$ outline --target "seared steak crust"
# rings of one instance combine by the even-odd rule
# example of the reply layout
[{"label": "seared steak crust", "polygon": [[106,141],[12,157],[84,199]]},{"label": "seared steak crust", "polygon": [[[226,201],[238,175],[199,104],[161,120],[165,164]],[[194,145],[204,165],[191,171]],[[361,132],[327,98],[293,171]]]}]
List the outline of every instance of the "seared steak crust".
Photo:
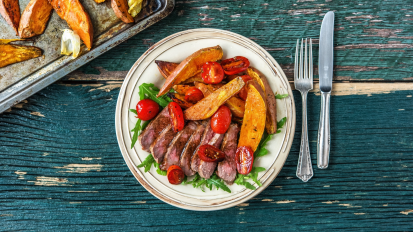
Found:
[{"label": "seared steak crust", "polygon": [[191,169],[191,163],[192,157],[194,153],[201,141],[202,136],[205,129],[205,125],[201,124],[199,124],[189,140],[181,156],[180,162],[180,166],[184,172],[186,176],[191,176],[195,174],[196,172]]},{"label": "seared steak crust", "polygon": [[165,154],[167,151],[169,145],[175,136],[176,134],[172,128],[171,124],[169,123],[167,127],[164,130],[156,139],[152,144],[150,147],[151,154],[152,154],[154,158],[157,163],[161,163],[163,161]]},{"label": "seared steak crust", "polygon": [[152,120],[142,133],[141,133],[138,138],[140,145],[141,143],[142,150],[149,152],[150,152],[150,147],[151,145],[162,131],[169,125],[170,125],[170,121],[169,112],[166,106],[159,114],[158,114],[156,118]]},{"label": "seared steak crust", "polygon": [[217,173],[218,177],[219,177],[229,184],[233,183],[235,179],[237,174],[235,156],[237,148],[237,139],[240,128],[238,124],[232,123],[226,133],[222,144],[221,149],[225,154],[225,160],[224,160],[218,164]]}]

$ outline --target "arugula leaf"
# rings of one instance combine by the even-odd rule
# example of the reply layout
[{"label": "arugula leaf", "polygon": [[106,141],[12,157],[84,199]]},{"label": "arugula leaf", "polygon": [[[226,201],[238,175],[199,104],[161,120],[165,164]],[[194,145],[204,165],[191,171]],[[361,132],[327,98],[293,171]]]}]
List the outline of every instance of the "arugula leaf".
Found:
[{"label": "arugula leaf", "polygon": [[266,170],[265,168],[261,167],[253,167],[251,171],[247,176],[248,177],[252,179],[257,185],[261,187],[262,185],[260,181],[258,179],[258,173]]},{"label": "arugula leaf", "polygon": [[268,141],[272,139],[273,135],[269,134],[268,133],[264,131],[264,133],[261,140],[259,145],[257,149],[254,154],[254,157],[259,157],[264,156],[268,154],[268,150],[265,147]]},{"label": "arugula leaf", "polygon": [[154,163],[154,167],[156,168],[156,172],[160,175],[165,176],[167,175],[167,171],[161,170],[160,168],[160,164],[155,162]]},{"label": "arugula leaf", "polygon": [[150,169],[153,163],[156,163],[152,155],[150,154],[149,154],[142,163],[137,166],[139,168],[145,167],[144,172],[148,172]]},{"label": "arugula leaf", "polygon": [[221,189],[229,193],[231,193],[231,191],[226,185],[223,180],[219,178],[215,173],[210,179],[207,179],[207,182],[210,186],[210,190],[212,190],[212,186],[214,186],[218,189]]},{"label": "arugula leaf", "polygon": [[288,94],[276,94],[275,97],[277,99],[283,99],[289,96]]},{"label": "arugula leaf", "polygon": [[185,176],[181,184],[184,185],[187,183],[187,176]]},{"label": "arugula leaf", "polygon": [[247,181],[245,179],[246,176],[245,176],[241,174],[237,174],[237,177],[235,181],[233,182],[238,185],[243,185],[247,188],[253,190],[257,189],[254,187],[256,186],[254,186]]},{"label": "arugula leaf", "polygon": [[134,109],[129,109],[129,111],[137,115],[137,111]]},{"label": "arugula leaf", "polygon": [[283,118],[279,121],[277,123],[277,130],[276,134],[279,133],[281,133],[281,129],[285,124],[287,120],[287,118],[285,117]]},{"label": "arugula leaf", "polygon": [[157,88],[154,84],[150,83],[144,83],[139,86],[139,95],[141,100],[144,99],[148,98],[154,101],[164,108],[165,107],[172,101],[165,95],[158,97],[155,96],[159,93],[159,88]]},{"label": "arugula leaf", "polygon": [[138,119],[137,123],[135,125],[134,129],[130,130],[133,132],[134,132],[132,139],[131,148],[132,149],[137,141],[139,135],[142,129],[141,124],[141,119]]},{"label": "arugula leaf", "polygon": [[208,190],[212,190],[214,185],[217,189],[221,189],[227,192],[231,193],[231,191],[222,179],[221,179],[215,174],[212,175],[209,179],[205,179],[201,177],[197,172],[196,174],[192,180],[191,181],[187,181],[185,178],[183,183],[182,181],[182,184],[193,184],[191,185],[195,188],[199,188],[204,192],[205,192],[204,187],[210,189]]}]

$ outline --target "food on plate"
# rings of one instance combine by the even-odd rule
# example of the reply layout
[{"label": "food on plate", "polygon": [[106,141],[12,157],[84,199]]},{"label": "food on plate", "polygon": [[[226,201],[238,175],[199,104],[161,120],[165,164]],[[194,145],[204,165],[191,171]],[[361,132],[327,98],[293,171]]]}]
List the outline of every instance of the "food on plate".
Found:
[{"label": "food on plate", "polygon": [[202,66],[201,70],[202,78],[204,82],[204,83],[211,84],[217,84],[221,82],[223,80],[224,76],[224,72],[220,64],[216,62],[207,62]]},{"label": "food on plate", "polygon": [[190,120],[201,120],[206,119],[212,116],[220,106],[226,102],[230,98],[239,92],[240,90],[245,84],[242,79],[238,77],[220,88],[209,95],[190,108],[186,109],[184,113],[185,119]]},{"label": "food on plate", "polygon": [[67,22],[71,29],[79,35],[83,42],[90,51],[93,41],[93,26],[90,18],[88,14],[79,0],[49,0],[49,2],[58,15]]},{"label": "food on plate", "polygon": [[188,79],[182,82],[182,84],[193,84],[195,82],[203,82],[202,75],[200,72],[196,74],[192,77],[191,77]]},{"label": "food on plate", "polygon": [[171,125],[170,120],[168,107],[165,107],[148,125],[141,133],[138,138],[138,140],[141,146],[144,151],[150,152],[150,147],[151,145],[163,130],[169,126]]},{"label": "food on plate", "polygon": [[167,95],[172,101],[177,103],[182,109],[186,109],[189,108],[194,105],[193,103],[189,102],[185,99],[185,95],[183,95],[176,93],[172,93],[171,92],[167,93]]},{"label": "food on plate", "polygon": [[[246,86],[244,86],[238,94],[238,95],[241,99],[245,101],[247,97],[248,93],[248,87]],[[241,77],[246,84],[249,80],[253,79],[248,75],[242,75]]]},{"label": "food on plate", "polygon": [[214,61],[220,60],[222,58],[223,54],[222,48],[218,45],[218,46],[201,49],[191,55],[181,62],[168,77],[159,92],[157,97],[161,96],[168,92],[173,86],[179,84],[198,73],[204,63]]},{"label": "food on plate", "polygon": [[174,132],[178,132],[182,130],[184,127],[185,123],[184,119],[184,115],[181,107],[175,102],[172,102],[168,104],[169,116],[171,120],[171,124],[174,131]]},{"label": "food on plate", "polygon": [[211,118],[211,122],[210,120],[212,130],[216,133],[223,134],[227,131],[231,123],[232,115],[230,109],[225,105],[223,105],[218,108],[218,109],[213,115]]},{"label": "food on plate", "polygon": [[[245,101],[242,100],[234,96],[229,99],[225,102],[225,105],[228,106],[232,113],[234,117],[242,118],[244,114],[245,108]],[[195,82],[195,86],[203,92],[204,96],[207,96],[219,88],[223,86],[221,85],[207,85],[199,82]]]},{"label": "food on plate", "polygon": [[238,147],[244,146],[249,147],[255,152],[260,142],[265,128],[266,112],[266,103],[264,99],[264,93],[261,87],[254,81],[252,80],[247,83],[248,87],[248,95],[246,100],[244,116],[240,134],[240,138],[238,143]]},{"label": "food on plate", "polygon": [[243,174],[241,175],[246,175],[250,173],[252,169],[253,165],[254,157],[254,153],[252,149],[250,147],[246,146],[241,146],[237,148],[235,157],[237,168],[238,173]]},{"label": "food on plate", "polygon": [[154,158],[157,163],[162,163],[163,161],[169,145],[174,138],[177,133],[174,130],[171,124],[169,124],[157,137],[150,147],[150,151]]},{"label": "food on plate", "polygon": [[72,57],[75,58],[79,55],[80,49],[80,37],[73,31],[69,29],[65,29],[62,36],[61,43],[61,54],[65,55],[69,55],[72,54]]},{"label": "food on plate", "polygon": [[111,4],[112,8],[115,13],[115,15],[125,23],[133,23],[134,21],[133,17],[129,14],[128,10],[129,8],[127,0],[111,0]]},{"label": "food on plate", "polygon": [[222,146],[221,144],[221,149],[225,154],[225,160],[219,163],[217,169],[217,175],[222,179],[228,184],[232,184],[236,178],[237,172],[235,157],[236,149],[237,151],[237,146],[238,134],[240,130],[240,126],[236,123],[232,123],[229,128],[223,139]]},{"label": "food on plate", "polygon": [[0,13],[7,23],[13,28],[16,33],[17,36],[18,34],[18,30],[20,19],[20,15],[19,0],[0,0]]},{"label": "food on plate", "polygon": [[105,0],[93,0],[97,3],[101,3],[105,2]]},{"label": "food on plate", "polygon": [[219,149],[215,147],[208,144],[206,144],[201,146],[198,149],[198,155],[200,159],[201,160],[207,162],[219,162],[225,159],[225,153]]},{"label": "food on plate", "polygon": [[202,92],[199,89],[195,87],[192,87],[186,91],[185,96],[185,100],[192,103],[196,103],[204,98],[204,96]]},{"label": "food on plate", "polygon": [[260,84],[263,89],[265,93],[266,100],[267,106],[266,127],[266,130],[268,134],[275,134],[277,130],[277,118],[276,99],[273,91],[271,88],[267,79],[258,69],[251,67],[250,66],[247,70],[248,75],[249,75]]},{"label": "food on plate", "polygon": [[143,0],[128,0],[128,5],[129,7],[128,12],[132,17],[136,17],[141,10],[142,8],[142,4]]},{"label": "food on plate", "polygon": [[191,169],[191,164],[192,158],[197,148],[201,141],[203,133],[204,132],[206,127],[206,124],[207,123],[203,122],[198,124],[196,129],[188,141],[181,155],[180,161],[180,165],[182,168],[186,176],[192,176],[196,173],[195,171]]},{"label": "food on plate", "polygon": [[175,85],[174,87],[173,85],[173,90],[177,91],[175,92],[182,95],[185,95],[188,90],[194,87],[190,85]]},{"label": "food on plate", "polygon": [[43,33],[46,27],[48,21],[51,15],[51,12],[53,8],[49,3],[48,0],[31,0],[26,7],[21,16],[18,31],[19,37],[24,38],[29,38]]},{"label": "food on plate", "polygon": [[238,74],[244,71],[249,67],[250,63],[248,59],[242,56],[236,56],[236,57],[224,60],[221,63],[221,65],[226,75],[231,75]]},{"label": "food on plate", "polygon": [[[166,79],[168,78],[168,77],[174,70],[179,64],[180,63],[174,63],[165,61],[155,60],[155,62],[157,65],[158,69],[163,77]],[[195,82],[203,82],[201,71],[202,70],[198,70],[195,75],[191,77],[180,83],[183,84],[191,84]],[[176,86],[178,85],[174,85],[173,87]]]},{"label": "food on plate", "polygon": [[173,166],[170,166],[167,172],[167,176],[169,183],[176,185],[181,184],[185,177],[184,173],[180,167],[176,165],[171,165]]},{"label": "food on plate", "polygon": [[15,40],[0,40],[0,68],[12,64],[28,60],[33,58],[40,57],[42,54],[42,50],[39,48],[33,46],[29,46],[17,45],[7,44]]},{"label": "food on plate", "polygon": [[138,102],[136,106],[137,116],[139,119],[144,120],[150,120],[154,118],[159,112],[160,109],[158,104],[154,101],[150,99],[143,99]]}]

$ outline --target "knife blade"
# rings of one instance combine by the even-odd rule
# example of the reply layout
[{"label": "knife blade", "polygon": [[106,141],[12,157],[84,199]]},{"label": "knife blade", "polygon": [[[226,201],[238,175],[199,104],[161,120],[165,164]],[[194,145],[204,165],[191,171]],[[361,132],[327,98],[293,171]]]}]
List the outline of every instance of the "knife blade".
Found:
[{"label": "knife blade", "polygon": [[319,84],[321,95],[321,101],[320,118],[318,134],[317,149],[317,164],[318,168],[323,169],[327,168],[329,163],[330,143],[330,96],[332,88],[333,70],[333,45],[334,23],[334,12],[330,11],[324,16],[321,27],[319,45]]}]

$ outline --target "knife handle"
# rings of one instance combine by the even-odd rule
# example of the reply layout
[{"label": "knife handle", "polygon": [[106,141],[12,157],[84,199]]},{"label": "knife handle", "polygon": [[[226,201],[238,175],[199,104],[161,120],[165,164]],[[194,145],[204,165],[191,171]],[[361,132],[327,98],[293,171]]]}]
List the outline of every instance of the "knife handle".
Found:
[{"label": "knife handle", "polygon": [[330,92],[321,92],[321,105],[320,118],[318,134],[317,149],[317,165],[319,169],[327,169],[329,161],[330,145]]}]

